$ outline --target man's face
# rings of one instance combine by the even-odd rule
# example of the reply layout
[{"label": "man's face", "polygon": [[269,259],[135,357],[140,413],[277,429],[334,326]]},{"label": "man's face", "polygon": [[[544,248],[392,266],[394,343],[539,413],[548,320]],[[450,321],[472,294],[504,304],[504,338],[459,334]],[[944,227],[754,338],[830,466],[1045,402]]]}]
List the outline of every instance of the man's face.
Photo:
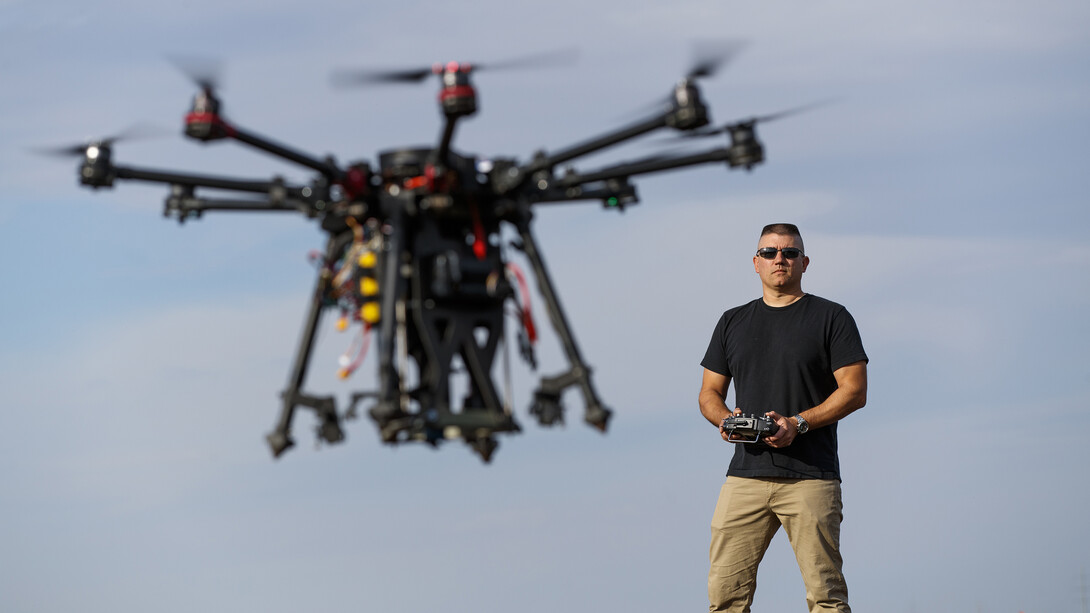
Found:
[{"label": "man's face", "polygon": [[[780,292],[788,292],[801,289],[801,278],[809,263],[809,258],[804,255],[800,255],[793,259],[786,258],[782,251],[777,251],[774,258],[768,259],[755,255],[753,259],[755,270],[759,275],[765,287]],[[776,234],[768,234],[761,237],[758,246],[758,251],[765,248],[774,248],[780,250],[787,248],[796,248],[803,251],[802,239],[796,236]]]}]

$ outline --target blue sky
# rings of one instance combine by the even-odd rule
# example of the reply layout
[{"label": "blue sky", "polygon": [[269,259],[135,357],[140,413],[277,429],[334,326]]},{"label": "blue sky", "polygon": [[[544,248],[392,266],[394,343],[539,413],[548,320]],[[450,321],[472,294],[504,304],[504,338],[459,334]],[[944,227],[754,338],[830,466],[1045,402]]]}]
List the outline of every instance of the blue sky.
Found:
[{"label": "blue sky", "polygon": [[[1086,431],[1090,430],[1090,273],[1087,143],[1090,124],[1090,6],[1073,1],[732,3],[688,0],[647,8],[612,0],[520,6],[504,2],[405,2],[374,7],[339,2],[42,3],[0,0],[0,408],[0,609],[6,611],[381,610],[411,611],[702,610],[709,520],[731,451],[696,410],[700,359],[719,313],[760,294],[750,260],[762,224],[788,220],[801,226],[812,261],[803,288],[847,305],[858,321],[871,362],[869,404],[839,427],[846,504],[843,544],[852,603],[858,611],[1086,611],[1079,579],[1090,565]],[[384,448],[369,421],[350,422],[346,444],[314,449],[308,414],[296,421],[297,448],[272,461],[262,437],[272,427],[312,282],[306,254],[323,243],[314,223],[291,217],[211,215],[182,227],[161,217],[165,187],[130,184],[95,193],[76,187],[75,163],[30,155],[27,150],[110,134],[140,122],[162,126],[171,136],[120,144],[113,153],[120,164],[304,181],[306,173],[235,144],[198,145],[179,136],[193,86],[165,58],[178,54],[221,58],[225,113],[242,126],[317,154],[373,161],[382,149],[436,142],[440,128],[434,84],[344,92],[328,87],[331,70],[348,67],[404,67],[448,60],[486,61],[575,46],[581,54],[575,67],[478,75],[481,113],[458,128],[456,147],[465,153],[526,158],[537,149],[556,149],[620,125],[637,109],[665,94],[690,62],[694,40],[744,39],[745,50],[703,90],[717,124],[831,98],[837,103],[760,128],[769,161],[749,173],[709,167],[640,179],[641,204],[618,216],[589,203],[542,209],[535,227],[602,397],[617,413],[605,437],[581,425],[581,399],[567,397],[568,426],[544,431],[525,414],[534,377],[517,364],[513,384],[523,434],[506,438],[487,467],[462,446]],[[755,610],[799,610],[805,595],[790,548],[781,534],[762,563]],[[347,385],[335,379],[336,358],[349,342],[330,328],[322,332],[309,387],[341,394],[370,385],[371,361]],[[542,317],[541,374],[563,368],[557,342]],[[655,151],[634,144],[615,154],[623,160]]]}]

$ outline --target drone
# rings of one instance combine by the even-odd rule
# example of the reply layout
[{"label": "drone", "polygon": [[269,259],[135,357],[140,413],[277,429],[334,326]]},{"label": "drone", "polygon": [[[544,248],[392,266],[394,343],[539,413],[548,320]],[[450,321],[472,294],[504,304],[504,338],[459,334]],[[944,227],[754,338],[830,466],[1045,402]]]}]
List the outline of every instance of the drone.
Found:
[{"label": "drone", "polygon": [[[756,135],[756,124],[793,111],[713,127],[697,81],[714,73],[726,56],[698,62],[675,86],[654,115],[557,151],[538,151],[525,161],[507,157],[483,158],[459,152],[452,146],[455,127],[478,111],[478,96],[470,78],[476,71],[544,63],[544,56],[491,65],[453,62],[397,71],[355,70],[336,73],[334,82],[343,85],[417,82],[437,78],[443,126],[437,146],[390,149],[377,154],[377,165],[365,160],[339,165],[333,157],[317,158],[249,131],[224,118],[214,78],[191,74],[199,89],[184,122],[184,136],[203,142],[233,140],[314,171],[309,183],[292,183],[279,176],[257,180],[180,173],[114,164],[113,147],[125,134],[53,151],[82,157],[78,182],[91,189],[110,188],[119,181],[142,181],[169,185],[163,215],[183,223],[209,212],[291,212],[316,221],[328,239],[316,261],[318,274],[276,423],[266,438],[274,458],[293,446],[292,421],[301,408],[316,414],[318,440],[333,444],[345,439],[342,420],[355,418],[362,404],[385,444],[421,442],[434,446],[459,438],[488,463],[497,447],[496,434],[520,432],[508,393],[502,397],[492,375],[500,345],[508,352],[504,318],[513,314],[520,357],[536,371],[536,331],[525,273],[507,257],[510,250],[521,252],[529,266],[568,364],[563,371],[541,377],[528,411],[543,427],[563,423],[562,393],[576,387],[585,401],[584,422],[605,433],[612,413],[599,396],[532,230],[534,208],[547,203],[591,201],[618,212],[639,201],[632,179],[636,176],[711,163],[726,163],[730,169],[751,169],[764,161],[764,150]],[[306,379],[319,325],[327,312],[339,312],[337,328],[361,327],[356,354],[343,361],[342,378],[356,370],[374,336],[377,356],[377,389],[352,392],[346,410],[339,411],[334,396],[307,392]],[[726,135],[728,142],[704,151],[655,155],[580,172],[570,162],[658,130],[672,130],[687,138]],[[469,384],[463,397],[452,388],[455,375]],[[502,229],[512,227],[518,236],[504,245]]]}]

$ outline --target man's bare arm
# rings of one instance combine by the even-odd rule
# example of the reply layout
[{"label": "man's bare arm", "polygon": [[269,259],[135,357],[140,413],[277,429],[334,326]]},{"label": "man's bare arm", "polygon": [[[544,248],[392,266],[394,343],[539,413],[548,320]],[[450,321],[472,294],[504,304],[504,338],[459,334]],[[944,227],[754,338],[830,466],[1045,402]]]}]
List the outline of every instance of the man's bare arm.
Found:
[{"label": "man's bare arm", "polygon": [[[701,388],[698,399],[701,412],[710,423],[718,427],[726,417],[733,413],[725,404],[725,400],[730,381],[729,377],[704,369]],[[721,430],[721,436],[727,441],[727,434]]]},{"label": "man's bare arm", "polygon": [[[811,430],[834,423],[866,405],[867,393],[867,373],[865,360],[838,369],[833,373],[838,385],[837,389],[822,403],[799,414],[805,419]],[[773,447],[779,448],[789,446],[797,434],[798,422],[794,417],[785,417],[770,411],[768,415],[781,426],[781,430],[775,435],[766,439],[766,443]]]},{"label": "man's bare arm", "polygon": [[867,398],[867,364],[864,360],[838,369],[833,373],[838,385],[837,389],[823,402],[817,406],[800,413],[809,424],[811,428],[817,428],[837,422],[856,410],[865,406]]}]

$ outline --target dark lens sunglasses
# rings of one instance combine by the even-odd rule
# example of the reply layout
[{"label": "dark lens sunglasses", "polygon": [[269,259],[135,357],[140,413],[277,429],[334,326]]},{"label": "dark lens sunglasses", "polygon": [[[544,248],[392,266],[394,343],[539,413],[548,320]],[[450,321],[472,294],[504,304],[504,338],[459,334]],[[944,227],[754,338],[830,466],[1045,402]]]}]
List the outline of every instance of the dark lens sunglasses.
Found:
[{"label": "dark lens sunglasses", "polygon": [[802,255],[802,249],[791,247],[780,249],[773,247],[765,247],[757,250],[757,255],[762,258],[771,260],[775,258],[778,252],[782,252],[784,257],[787,259],[795,259]]}]

